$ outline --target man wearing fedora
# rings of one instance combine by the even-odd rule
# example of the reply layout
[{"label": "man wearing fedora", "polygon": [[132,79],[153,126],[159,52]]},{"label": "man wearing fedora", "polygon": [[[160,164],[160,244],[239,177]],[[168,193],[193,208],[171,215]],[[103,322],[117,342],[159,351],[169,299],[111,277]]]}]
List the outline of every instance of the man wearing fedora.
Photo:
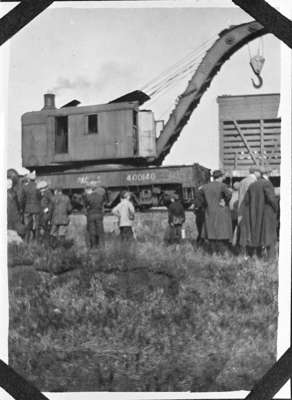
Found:
[{"label": "man wearing fedora", "polygon": [[228,248],[228,244],[232,241],[232,225],[230,209],[228,205],[231,198],[231,193],[227,186],[223,183],[224,175],[221,170],[215,170],[213,173],[213,181],[202,186],[201,191],[204,199],[205,209],[205,218],[202,236],[210,242],[210,250],[212,253],[216,252],[223,253]]}]

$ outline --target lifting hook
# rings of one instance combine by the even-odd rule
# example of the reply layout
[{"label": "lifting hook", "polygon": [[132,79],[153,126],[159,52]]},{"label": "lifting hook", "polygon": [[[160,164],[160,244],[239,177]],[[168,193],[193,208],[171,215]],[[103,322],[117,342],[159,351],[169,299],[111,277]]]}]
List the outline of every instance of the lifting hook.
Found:
[{"label": "lifting hook", "polygon": [[260,88],[263,84],[263,79],[258,72],[258,74],[257,74],[256,72],[257,79],[258,77],[259,82],[257,85],[252,77],[251,79],[252,83],[255,89],[256,88]]},{"label": "lifting hook", "polygon": [[263,64],[265,60],[263,57],[259,56],[256,56],[252,58],[250,62],[250,65],[254,73],[257,77],[259,81],[258,85],[251,77],[251,80],[254,87],[258,89],[259,88],[263,85],[263,79],[260,74],[262,69]]}]

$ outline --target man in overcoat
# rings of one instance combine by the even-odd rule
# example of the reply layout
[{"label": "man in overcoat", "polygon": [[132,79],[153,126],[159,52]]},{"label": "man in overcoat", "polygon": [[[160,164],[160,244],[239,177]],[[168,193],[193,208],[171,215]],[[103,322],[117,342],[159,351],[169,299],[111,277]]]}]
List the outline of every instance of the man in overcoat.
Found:
[{"label": "man in overcoat", "polygon": [[278,206],[274,188],[272,184],[269,180],[266,171],[263,171],[261,176],[257,181],[250,185],[244,202],[249,212],[250,234],[250,239],[248,243],[250,256],[256,252],[261,257],[263,248],[267,250],[268,257],[274,256],[275,245],[277,238],[277,210]]},{"label": "man in overcoat", "polygon": [[13,183],[11,179],[7,179],[7,229],[10,230],[15,230],[19,235],[23,234],[23,230],[19,229],[22,227],[20,213],[20,208],[17,195],[13,187]]},{"label": "man in overcoat", "polygon": [[204,224],[205,214],[205,209],[204,198],[201,191],[201,187],[199,187],[194,189],[194,200],[193,204],[194,208],[193,209],[196,219],[197,237],[196,239],[198,244],[200,244],[203,242],[202,235],[203,228]]},{"label": "man in overcoat", "polygon": [[22,207],[24,210],[25,239],[28,244],[31,238],[31,233],[33,236],[37,241],[39,238],[39,223],[41,208],[41,195],[35,181],[36,180],[36,176],[35,172],[30,172],[27,177],[29,182],[23,187],[22,196]]},{"label": "man in overcoat", "polygon": [[99,245],[104,245],[104,227],[103,223],[104,213],[104,205],[106,201],[106,190],[97,183],[93,181],[89,185],[85,193],[84,202],[87,213],[87,228],[89,236],[90,246],[92,248],[96,247]]},{"label": "man in overcoat", "polygon": [[242,179],[239,186],[238,207],[238,216],[239,238],[239,245],[243,252],[246,252],[247,246],[250,240],[250,230],[249,211],[246,207],[244,200],[249,187],[252,183],[256,182],[259,177],[261,176],[261,172],[260,167],[256,166],[252,166],[249,170],[249,175]]},{"label": "man in overcoat", "polygon": [[211,247],[211,252],[218,252],[222,253],[227,249],[228,243],[232,241],[232,226],[231,215],[229,207],[229,202],[231,198],[231,192],[223,182],[224,176],[223,172],[219,170],[215,170],[213,174],[213,181],[205,185],[201,189],[202,195],[204,196],[205,206],[205,218],[203,232],[203,237],[209,240]]},{"label": "man in overcoat", "polygon": [[66,237],[69,221],[69,215],[72,209],[71,203],[69,197],[63,193],[62,188],[56,188],[52,200],[52,209],[51,232],[51,236],[56,239],[60,239],[60,242],[64,242]]},{"label": "man in overcoat", "polygon": [[[20,178],[16,170],[12,169],[9,169],[7,172],[7,179],[13,180],[12,181],[12,187],[14,191],[17,195],[17,200],[19,204],[19,207],[21,207],[21,205],[23,198],[23,180],[21,179]],[[20,217],[21,219],[21,224],[23,221],[23,216],[21,213]],[[20,212],[22,211],[21,209]]]}]

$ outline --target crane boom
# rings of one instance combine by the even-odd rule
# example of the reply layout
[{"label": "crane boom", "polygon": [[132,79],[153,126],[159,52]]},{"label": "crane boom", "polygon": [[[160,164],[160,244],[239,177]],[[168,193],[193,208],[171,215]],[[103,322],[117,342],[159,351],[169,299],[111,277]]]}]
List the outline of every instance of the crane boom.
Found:
[{"label": "crane boom", "polygon": [[258,22],[254,21],[231,27],[221,32],[217,40],[207,52],[196,71],[189,82],[187,87],[183,93],[179,96],[178,101],[165,126],[157,140],[157,157],[154,162],[157,165],[161,165],[165,157],[170,151],[173,144],[178,138],[182,130],[187,123],[192,113],[199,103],[202,96],[210,85],[212,80],[226,60],[228,60],[233,54],[247,43],[256,38],[268,33],[266,29]]}]

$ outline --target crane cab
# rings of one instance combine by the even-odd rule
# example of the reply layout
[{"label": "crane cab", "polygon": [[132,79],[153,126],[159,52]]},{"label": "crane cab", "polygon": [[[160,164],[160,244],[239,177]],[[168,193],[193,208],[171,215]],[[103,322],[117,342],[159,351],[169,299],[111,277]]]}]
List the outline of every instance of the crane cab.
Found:
[{"label": "crane cab", "polygon": [[25,113],[22,117],[22,158],[23,166],[30,169],[37,169],[67,164],[71,165],[82,163],[127,163],[138,164],[150,158],[156,158],[156,140],[154,116],[152,110],[139,110],[139,102],[135,101],[114,102],[107,104],[84,106],[75,106],[80,102],[74,101],[61,108],[55,108],[55,99],[53,94],[46,94],[43,110]]}]

